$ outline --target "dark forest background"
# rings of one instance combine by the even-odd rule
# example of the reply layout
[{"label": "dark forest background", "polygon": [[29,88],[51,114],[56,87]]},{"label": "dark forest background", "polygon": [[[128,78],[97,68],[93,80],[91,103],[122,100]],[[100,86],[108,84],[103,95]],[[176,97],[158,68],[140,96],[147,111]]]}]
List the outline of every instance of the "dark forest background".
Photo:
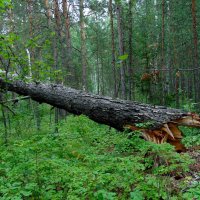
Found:
[{"label": "dark forest background", "polygon": [[[98,94],[156,104],[169,105],[181,107],[188,102],[199,104],[200,93],[199,78],[199,58],[198,54],[199,48],[198,42],[199,32],[199,2],[194,0],[170,1],[162,0],[118,1],[110,1],[85,0],[76,1],[56,0],[52,1],[44,0],[38,1],[28,0],[26,1],[12,1],[0,19],[1,23],[0,28],[3,40],[1,38],[1,68],[12,73],[17,73],[22,77],[29,76],[34,80],[39,80],[45,82],[52,81]],[[8,62],[8,57],[14,55],[15,59],[10,57]],[[6,49],[2,47],[8,45]]]},{"label": "dark forest background", "polygon": [[[14,80],[21,80],[29,83],[33,82],[56,83],[100,95],[152,104],[179,108],[198,113],[200,109],[200,59],[199,55],[200,47],[199,43],[200,33],[200,1],[194,0],[0,0],[0,77],[7,81]],[[46,104],[40,104],[32,100],[28,96],[22,97],[2,89],[0,95],[0,199],[5,200],[140,200],[181,200],[200,199],[200,139],[199,130],[190,128],[180,127],[184,134],[182,141],[188,152],[178,154],[171,145],[167,143],[160,145],[141,139],[142,133],[138,131],[132,132],[119,132],[107,126],[98,124],[83,116],[74,116],[60,109],[52,107]],[[146,123],[139,123],[138,127],[146,127]]]}]

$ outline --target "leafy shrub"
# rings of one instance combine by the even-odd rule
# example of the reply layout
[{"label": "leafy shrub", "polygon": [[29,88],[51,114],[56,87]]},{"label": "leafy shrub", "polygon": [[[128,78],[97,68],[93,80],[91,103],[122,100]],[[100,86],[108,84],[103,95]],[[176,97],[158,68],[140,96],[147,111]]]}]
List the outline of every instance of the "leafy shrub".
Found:
[{"label": "leafy shrub", "polygon": [[[48,116],[44,114],[42,120],[44,125],[40,131],[35,130],[34,122],[32,116],[25,118],[26,114],[24,111],[19,119],[13,116],[13,133],[20,130],[21,133],[10,135],[8,146],[3,145],[3,140],[0,149],[0,197],[2,200],[17,199],[40,199],[44,200],[57,199],[68,199],[72,200],[79,199],[94,199],[105,200],[130,199],[134,200],[147,199],[170,199],[168,198],[181,199],[179,193],[182,189],[174,183],[173,173],[178,174],[188,171],[188,166],[192,162],[188,155],[177,154],[169,144],[159,145],[148,142],[140,138],[140,132],[130,133],[119,133],[112,129],[106,126],[97,124],[83,116],[76,117],[68,116],[66,121],[62,121],[58,126],[59,130],[59,134],[55,135],[51,126],[48,125]],[[21,120],[26,121],[30,125],[23,129],[23,123],[16,123]],[[188,191],[185,195],[190,195]],[[46,109],[42,108],[45,113]]]}]

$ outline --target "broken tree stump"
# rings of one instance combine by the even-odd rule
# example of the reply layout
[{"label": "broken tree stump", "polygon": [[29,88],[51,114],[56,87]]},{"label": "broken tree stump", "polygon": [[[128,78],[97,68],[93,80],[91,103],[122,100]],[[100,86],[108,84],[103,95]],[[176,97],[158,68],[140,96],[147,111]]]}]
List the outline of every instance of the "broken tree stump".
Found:
[{"label": "broken tree stump", "polygon": [[[83,114],[87,116],[91,119],[99,123],[108,125],[121,131],[126,128],[133,130],[140,130],[145,139],[160,144],[167,142],[175,146],[176,150],[180,151],[184,150],[184,146],[181,143],[182,134],[178,126],[183,126],[200,127],[200,120],[199,115],[177,109],[170,108],[162,106],[155,106],[134,102],[110,98],[92,94],[55,84],[31,83],[26,83],[22,81],[11,81],[7,82],[0,78],[0,88],[26,96],[28,96],[34,100],[41,103],[46,103],[59,108],[67,110],[67,111],[77,115]],[[140,126],[142,122],[144,126]]]}]

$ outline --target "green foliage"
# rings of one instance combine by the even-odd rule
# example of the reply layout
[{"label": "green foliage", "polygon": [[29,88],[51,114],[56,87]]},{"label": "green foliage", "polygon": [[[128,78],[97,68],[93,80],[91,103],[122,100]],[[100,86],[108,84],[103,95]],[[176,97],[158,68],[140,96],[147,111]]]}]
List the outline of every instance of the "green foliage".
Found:
[{"label": "green foliage", "polygon": [[147,122],[142,123],[138,123],[134,124],[137,126],[135,127],[142,128],[147,128],[151,127],[154,123],[153,121],[149,121]]},{"label": "green foliage", "polygon": [[[114,130],[97,124],[83,116],[77,117],[69,116],[67,121],[63,121],[58,125],[59,135],[54,133],[55,127],[49,107],[40,106],[41,130],[35,130],[36,117],[29,104],[15,106],[10,105],[17,115],[6,113],[8,117],[8,144],[5,146],[5,128],[2,123],[0,127],[1,138],[0,155],[0,199],[97,199],[130,199],[134,200],[147,199],[199,199],[199,185],[195,183],[185,189],[182,185],[175,185],[174,174],[179,175],[189,171],[189,165],[193,162],[187,154],[177,154],[169,144],[158,145],[142,140],[140,132],[118,133]],[[177,94],[181,97],[179,100],[185,110],[194,111],[196,106],[191,99],[185,103],[186,98],[193,98],[197,92],[193,86],[195,82],[192,71],[188,69],[194,65],[195,57],[190,49],[195,49],[192,42],[193,37],[191,5],[185,0],[181,1],[169,1],[165,6],[165,24],[162,24],[162,5],[162,1],[131,1],[127,1],[117,0],[113,1],[113,21],[114,35],[117,36],[117,18],[115,10],[116,6],[120,5],[123,30],[124,49],[129,53],[114,58],[111,56],[110,18],[107,14],[108,9],[108,1],[86,1],[88,14],[85,18],[85,26],[87,42],[87,71],[88,91],[94,91],[99,94],[112,96],[114,84],[117,84],[117,93],[120,98],[120,69],[116,67],[113,71],[111,63],[116,60],[116,66],[120,66],[121,62],[126,62],[125,77],[127,92],[132,94],[136,100],[160,104],[165,98],[165,104],[175,106],[177,99]],[[23,79],[32,72],[31,80],[64,82],[69,78],[69,86],[75,86],[81,88],[82,78],[80,29],[75,8],[69,9],[72,52],[68,56],[66,31],[60,26],[62,34],[58,36],[55,20],[50,20],[50,25],[44,13],[48,14],[44,3],[23,1],[0,0],[1,27],[0,43],[1,69],[9,68],[11,74],[16,73],[20,76],[15,79]],[[183,140],[187,148],[200,144],[199,130],[184,128],[183,130],[186,136]],[[159,80],[141,82],[141,75],[154,69],[161,69],[165,66],[170,72],[161,72]],[[187,69],[181,71],[179,89],[174,81],[178,78],[175,73],[178,67]],[[138,128],[148,128],[152,126],[153,122],[137,123]],[[119,42],[115,36],[114,42],[116,56]],[[166,32],[163,45],[157,39],[161,40],[162,32]],[[131,56],[133,61],[132,66],[128,62]],[[26,49],[30,52],[30,64]],[[73,58],[69,64],[68,60],[69,56]],[[65,19],[61,14],[62,25]],[[130,17],[134,19],[130,24]],[[196,9],[199,10],[199,2]],[[114,70],[116,79],[114,81]]]},{"label": "green foliage", "polygon": [[5,12],[5,9],[11,7],[11,3],[10,5],[11,1],[12,0],[0,0],[0,13],[3,12]]},{"label": "green foliage", "polygon": [[130,193],[130,199],[133,200],[143,200],[144,199],[141,191],[140,190],[136,190]]},{"label": "green foliage", "polygon": [[[59,131],[58,135],[53,134],[53,126],[49,124],[48,111],[48,107],[40,106],[42,122],[42,130],[36,131],[34,127],[34,113],[28,111],[24,104],[15,110],[19,114],[12,117],[12,128],[8,146],[4,145],[2,140],[0,148],[0,198],[5,200],[12,199],[59,199],[93,199],[106,200],[129,199],[133,200],[152,199],[169,199],[169,197],[177,199],[182,195],[176,192],[181,190],[181,188],[172,186],[173,176],[168,176],[172,173],[182,173],[188,171],[188,165],[193,162],[187,155],[177,154],[169,144],[157,145],[140,139],[140,132],[127,134],[126,132],[120,134],[106,126],[97,124],[83,116],[76,117],[68,116],[67,121],[63,121],[58,125]],[[189,195],[189,191],[184,195]]]},{"label": "green foliage", "polygon": [[200,197],[200,185],[199,181],[194,181],[190,187],[183,195],[183,199],[187,200],[188,199],[199,199]]},{"label": "green foliage", "polygon": [[183,108],[188,111],[193,112],[195,111],[195,104],[192,99],[188,99],[186,104],[183,105]]},{"label": "green foliage", "polygon": [[118,59],[122,61],[126,60],[128,58],[128,54],[125,54],[118,57]]},{"label": "green foliage", "polygon": [[200,138],[199,129],[192,128],[186,127],[181,127],[182,130],[185,136],[182,141],[183,141],[183,142],[186,147],[199,146],[200,144]]}]

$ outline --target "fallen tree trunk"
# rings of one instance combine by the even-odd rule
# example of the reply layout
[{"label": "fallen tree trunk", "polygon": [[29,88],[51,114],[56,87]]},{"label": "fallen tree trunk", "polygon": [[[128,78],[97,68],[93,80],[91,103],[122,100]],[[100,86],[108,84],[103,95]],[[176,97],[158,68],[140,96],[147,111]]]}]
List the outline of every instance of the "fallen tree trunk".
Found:
[{"label": "fallen tree trunk", "polygon": [[133,102],[121,100],[115,100],[108,97],[104,97],[65,87],[62,85],[35,83],[27,83],[20,81],[7,82],[0,78],[0,88],[10,91],[18,93],[18,94],[28,96],[34,100],[41,103],[46,103],[56,107],[64,109],[74,114],[78,115],[83,114],[87,116],[91,119],[99,123],[105,124],[117,129],[118,130],[123,130],[124,128],[128,128],[132,130],[141,130],[145,139],[158,143],[168,142],[174,145],[177,150],[183,150],[183,147],[180,142],[182,134],[178,127],[179,125],[187,126],[200,127],[200,120],[198,115],[186,112],[178,109],[174,109],[161,106],[153,106],[136,102]]}]

